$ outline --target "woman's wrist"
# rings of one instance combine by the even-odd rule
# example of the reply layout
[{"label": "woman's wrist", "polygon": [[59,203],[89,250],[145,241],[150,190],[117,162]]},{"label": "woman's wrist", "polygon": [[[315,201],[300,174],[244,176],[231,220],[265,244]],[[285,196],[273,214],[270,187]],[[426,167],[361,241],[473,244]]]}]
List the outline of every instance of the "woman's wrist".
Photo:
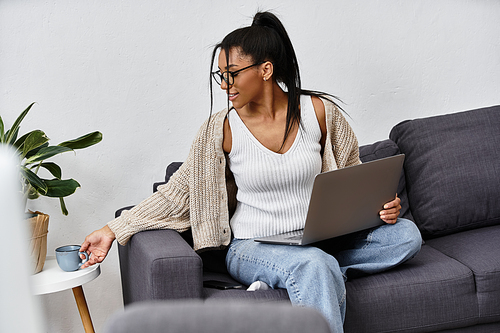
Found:
[{"label": "woman's wrist", "polygon": [[116,236],[109,226],[106,224],[102,229],[101,227],[101,231],[107,235],[105,236],[107,236],[114,240],[116,239]]}]

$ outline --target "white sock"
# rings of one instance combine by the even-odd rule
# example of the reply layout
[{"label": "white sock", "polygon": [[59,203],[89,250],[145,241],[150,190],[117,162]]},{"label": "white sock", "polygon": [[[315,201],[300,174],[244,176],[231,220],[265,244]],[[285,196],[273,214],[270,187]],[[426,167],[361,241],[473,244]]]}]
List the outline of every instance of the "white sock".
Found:
[{"label": "white sock", "polygon": [[248,291],[266,290],[270,289],[269,288],[269,286],[264,282],[260,281],[256,281],[250,285],[247,290]]}]

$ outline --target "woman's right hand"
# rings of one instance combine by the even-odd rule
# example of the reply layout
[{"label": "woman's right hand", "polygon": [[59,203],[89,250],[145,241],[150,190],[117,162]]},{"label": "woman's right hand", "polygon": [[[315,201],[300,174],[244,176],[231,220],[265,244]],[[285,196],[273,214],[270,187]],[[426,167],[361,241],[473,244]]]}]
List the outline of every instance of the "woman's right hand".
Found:
[{"label": "woman's right hand", "polygon": [[[89,255],[89,259],[86,263],[81,266],[82,269],[103,261],[107,255],[112,244],[115,239],[115,235],[107,225],[102,228],[93,232],[85,238],[85,240],[81,246],[80,252],[85,252]],[[83,255],[80,255],[84,258],[81,259],[85,259]]]}]

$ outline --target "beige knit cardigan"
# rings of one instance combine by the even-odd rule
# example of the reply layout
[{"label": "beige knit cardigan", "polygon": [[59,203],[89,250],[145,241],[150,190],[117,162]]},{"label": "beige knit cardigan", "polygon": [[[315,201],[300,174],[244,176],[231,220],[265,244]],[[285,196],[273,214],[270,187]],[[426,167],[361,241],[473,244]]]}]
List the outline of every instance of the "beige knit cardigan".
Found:
[{"label": "beige knit cardigan", "polygon": [[[227,166],[226,157],[222,147],[223,137],[223,124],[228,110],[224,110],[214,115],[202,125],[192,145],[187,159],[172,176],[167,184],[158,187],[158,191],[129,211],[123,211],[120,217],[107,224],[116,236],[118,242],[123,245],[137,232],[155,229],[173,229],[181,232],[192,229],[194,251],[198,251],[211,248],[223,248],[231,242],[230,217],[236,206],[236,186],[232,175]],[[322,161],[322,172],[360,163],[358,142],[349,124],[335,105],[324,99],[327,127],[327,136]]]}]

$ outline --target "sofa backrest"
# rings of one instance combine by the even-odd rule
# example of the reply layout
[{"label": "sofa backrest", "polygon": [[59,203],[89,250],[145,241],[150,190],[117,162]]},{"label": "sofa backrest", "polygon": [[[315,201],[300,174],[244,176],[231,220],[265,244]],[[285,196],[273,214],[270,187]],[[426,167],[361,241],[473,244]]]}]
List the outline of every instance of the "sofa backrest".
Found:
[{"label": "sofa backrest", "polygon": [[424,238],[436,237],[485,226],[500,224],[500,106],[492,107],[427,118],[405,121],[395,126],[389,136],[406,156],[404,167],[408,197],[412,214]]}]

